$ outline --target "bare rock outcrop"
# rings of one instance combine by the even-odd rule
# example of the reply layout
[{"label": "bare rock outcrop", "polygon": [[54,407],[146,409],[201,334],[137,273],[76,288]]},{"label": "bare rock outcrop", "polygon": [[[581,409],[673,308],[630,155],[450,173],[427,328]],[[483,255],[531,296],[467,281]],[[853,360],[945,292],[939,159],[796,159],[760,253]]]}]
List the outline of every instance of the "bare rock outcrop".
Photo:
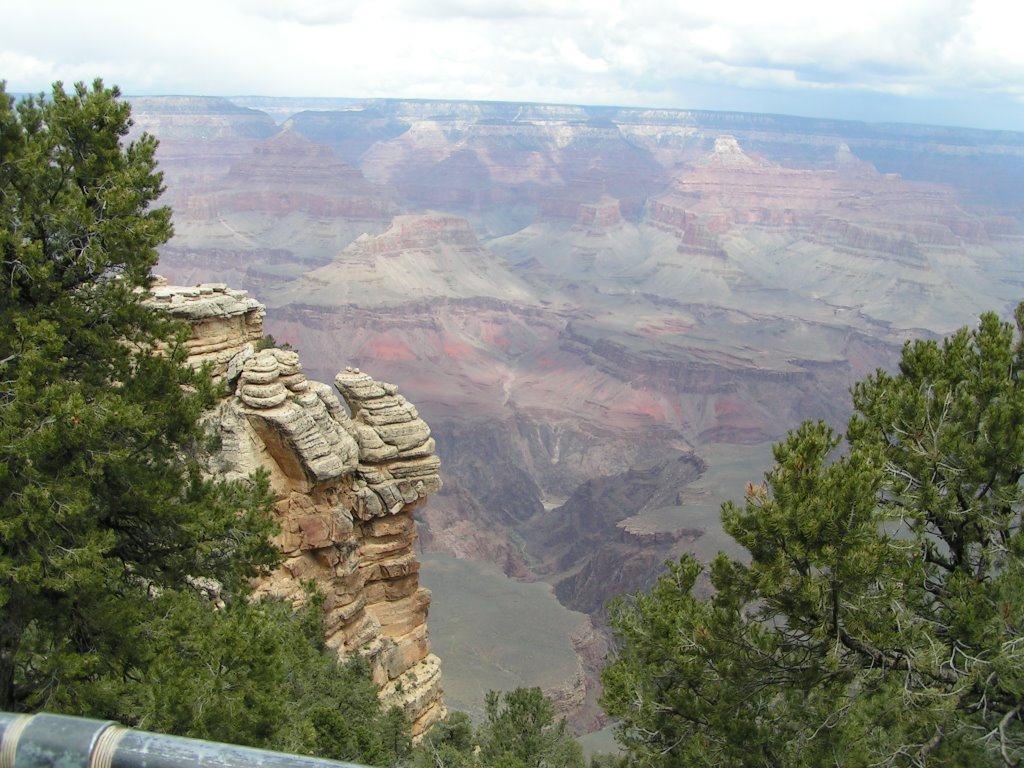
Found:
[{"label": "bare rock outcrop", "polygon": [[580,204],[577,211],[574,229],[584,231],[593,236],[601,236],[606,234],[608,230],[621,228],[623,221],[621,209],[619,201],[604,194],[598,202]]},{"label": "bare rock outcrop", "polygon": [[678,235],[680,252],[725,257],[722,237],[746,226],[784,231],[818,245],[865,258],[897,259],[916,269],[926,264],[922,251],[945,253],[989,239],[982,223],[962,208],[951,189],[904,179],[895,174],[881,174],[870,164],[856,157],[845,142],[840,142],[830,169],[800,169],[779,165],[746,153],[734,136],[719,135],[710,153],[679,171],[669,191],[651,198],[646,206],[649,223]]},{"label": "bare rock outcrop", "polygon": [[278,596],[299,603],[306,598],[304,584],[313,581],[324,595],[326,642],[340,654],[359,653],[368,659],[385,705],[400,705],[412,723],[414,738],[444,715],[439,658],[430,653],[426,619],[431,596],[420,584],[413,511],[442,486],[430,429],[396,387],[349,368],[335,379],[348,409],[328,385],[306,379],[297,352],[278,349],[255,350],[263,334],[263,305],[242,293],[217,284],[188,288],[158,284],[151,303],[192,324],[193,338],[188,342],[189,362],[198,367],[209,362],[214,377],[227,382],[232,392],[207,419],[221,442],[210,469],[229,477],[241,477],[261,468],[269,472],[281,529],[274,540],[285,556],[283,566],[257,584],[257,593]]},{"label": "bare rock outcrop", "polygon": [[220,283],[208,283],[191,287],[170,286],[161,278],[157,278],[152,288],[150,303],[178,319],[188,322],[192,328],[191,338],[185,343],[189,364],[198,368],[209,363],[214,380],[232,379],[238,375],[245,360],[253,355],[255,346],[263,338],[263,319],[266,311],[261,303],[248,296],[246,291],[233,290]]}]

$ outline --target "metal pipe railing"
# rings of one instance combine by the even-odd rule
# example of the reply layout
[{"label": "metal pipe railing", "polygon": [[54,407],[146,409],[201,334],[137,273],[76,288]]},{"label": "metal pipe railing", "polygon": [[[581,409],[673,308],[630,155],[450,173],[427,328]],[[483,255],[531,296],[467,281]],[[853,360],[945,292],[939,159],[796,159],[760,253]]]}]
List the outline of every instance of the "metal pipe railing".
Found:
[{"label": "metal pipe railing", "polygon": [[363,768],[355,764],[128,729],[114,722],[43,713],[35,715],[0,713],[0,768]]}]

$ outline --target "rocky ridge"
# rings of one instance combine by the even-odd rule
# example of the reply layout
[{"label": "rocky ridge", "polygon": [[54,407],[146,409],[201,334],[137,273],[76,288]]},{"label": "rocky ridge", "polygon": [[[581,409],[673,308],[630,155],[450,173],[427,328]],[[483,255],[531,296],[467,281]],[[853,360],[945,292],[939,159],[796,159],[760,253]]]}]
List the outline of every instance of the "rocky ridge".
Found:
[{"label": "rocky ridge", "polygon": [[397,388],[350,367],[334,379],[345,405],[328,385],[306,379],[298,354],[289,350],[256,348],[263,335],[264,307],[253,298],[218,283],[187,287],[156,285],[150,303],[191,324],[193,337],[186,343],[189,365],[208,366],[213,378],[226,383],[231,392],[208,418],[208,426],[219,439],[220,447],[211,460],[211,470],[230,478],[243,477],[260,468],[268,472],[276,499],[275,512],[281,528],[274,541],[285,556],[283,566],[257,584],[257,593],[277,596],[299,604],[307,597],[304,585],[312,581],[323,594],[326,643],[340,654],[357,653],[368,659],[384,704],[400,706],[411,721],[414,738],[445,715],[439,659],[430,652],[426,618],[432,595],[418,583],[420,565],[413,550],[417,537],[413,514],[426,498],[442,488],[431,430]]}]

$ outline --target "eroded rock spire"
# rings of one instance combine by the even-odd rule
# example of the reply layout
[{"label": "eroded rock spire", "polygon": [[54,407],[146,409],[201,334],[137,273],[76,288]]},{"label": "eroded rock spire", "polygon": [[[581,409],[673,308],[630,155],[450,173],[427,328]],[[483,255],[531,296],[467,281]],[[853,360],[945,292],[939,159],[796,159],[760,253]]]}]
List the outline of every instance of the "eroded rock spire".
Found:
[{"label": "eroded rock spire", "polygon": [[285,556],[284,565],[257,585],[257,594],[270,594],[298,603],[305,599],[304,584],[312,580],[324,595],[326,643],[341,654],[359,653],[369,661],[385,705],[399,704],[411,721],[414,738],[444,715],[439,659],[430,652],[426,621],[431,592],[419,585],[419,563],[413,550],[417,535],[412,511],[441,487],[440,464],[428,426],[394,385],[377,381],[357,369],[345,369],[334,380],[348,410],[328,384],[307,380],[296,352],[278,349],[255,350],[263,335],[264,306],[245,294],[218,284],[186,288],[159,284],[154,288],[152,303],[192,324],[193,334],[187,345],[190,365],[209,364],[212,376],[229,384],[232,392],[207,419],[221,446],[211,459],[211,470],[229,477],[242,477],[261,467],[270,474],[281,532],[274,540]]}]

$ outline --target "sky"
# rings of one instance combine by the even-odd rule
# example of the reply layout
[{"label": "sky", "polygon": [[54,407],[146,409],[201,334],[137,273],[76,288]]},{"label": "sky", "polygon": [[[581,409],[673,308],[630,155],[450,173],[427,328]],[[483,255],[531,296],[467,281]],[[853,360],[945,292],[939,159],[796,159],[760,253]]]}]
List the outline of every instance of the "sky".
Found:
[{"label": "sky", "polygon": [[287,0],[3,0],[0,76],[13,93],[47,91],[52,82],[103,79],[129,95],[167,95],[375,97],[515,101],[762,112],[883,122],[909,122],[1024,131],[1024,4],[1010,0],[771,0]]}]

